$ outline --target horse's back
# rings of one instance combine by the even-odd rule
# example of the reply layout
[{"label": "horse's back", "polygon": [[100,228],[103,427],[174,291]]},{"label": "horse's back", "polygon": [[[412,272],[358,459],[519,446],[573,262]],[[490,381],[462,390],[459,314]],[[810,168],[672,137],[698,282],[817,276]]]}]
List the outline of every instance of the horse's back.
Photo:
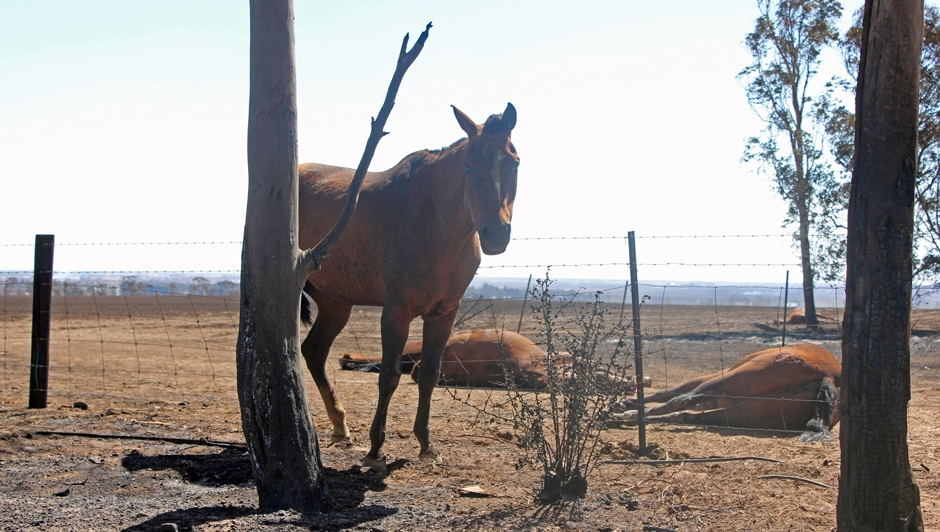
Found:
[{"label": "horse's back", "polygon": [[[353,169],[313,163],[307,163],[299,166],[299,192],[298,205],[300,216],[300,248],[309,248],[320,241],[334,225],[340,214],[346,201],[348,188],[355,172]],[[371,182],[375,180],[375,174],[368,174],[359,197],[368,196]],[[362,213],[358,208],[353,218],[362,218]]]},{"label": "horse's back", "polygon": [[[357,208],[346,230],[331,251],[321,268],[311,276],[311,281],[317,289],[332,298],[349,304],[382,305],[385,297],[385,286],[383,274],[385,247],[388,239],[384,232],[388,225],[381,222],[383,211],[382,202],[376,200],[374,188],[384,177],[384,173],[369,173],[364,181]],[[355,171],[351,169],[313,163],[299,166],[299,247],[309,249],[321,241],[333,227],[340,216],[347,199],[347,191]]]},{"label": "horse's back", "polygon": [[809,382],[817,382],[826,377],[831,378],[838,387],[841,367],[830,352],[817,345],[808,343],[791,346],[771,348],[749,355],[744,363],[700,385],[692,393],[706,394],[719,392],[726,395],[753,396],[776,392],[789,387]]},{"label": "horse's back", "polygon": [[545,367],[546,353],[529,339],[512,332],[493,329],[474,329],[455,333],[448,342],[444,357],[445,363],[451,360],[453,367],[449,369],[458,373],[469,372],[472,376],[468,385],[490,385],[494,382],[502,382],[505,377],[505,369],[509,370],[520,384],[532,381],[544,381],[547,375]]}]

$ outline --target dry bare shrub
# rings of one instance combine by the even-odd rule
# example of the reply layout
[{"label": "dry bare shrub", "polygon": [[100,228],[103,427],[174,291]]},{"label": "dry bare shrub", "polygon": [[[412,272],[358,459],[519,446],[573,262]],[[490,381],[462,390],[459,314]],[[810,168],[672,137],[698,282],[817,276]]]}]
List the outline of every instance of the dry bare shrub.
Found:
[{"label": "dry bare shrub", "polygon": [[635,388],[635,380],[627,374],[629,347],[625,339],[632,330],[620,323],[610,323],[610,309],[601,304],[600,293],[595,294],[594,303],[574,304],[575,296],[567,299],[553,295],[550,290],[552,282],[547,272],[545,278],[537,281],[531,293],[534,303],[533,312],[540,329],[537,342],[546,352],[547,382],[533,390],[519,387],[507,367],[505,383],[508,393],[509,416],[499,415],[494,410],[486,413],[502,418],[513,427],[518,445],[525,454],[519,465],[531,465],[542,469],[543,484],[537,498],[546,503],[570,497],[585,498],[588,485],[587,479],[598,462],[600,436],[612,414],[611,406],[627,398]]}]

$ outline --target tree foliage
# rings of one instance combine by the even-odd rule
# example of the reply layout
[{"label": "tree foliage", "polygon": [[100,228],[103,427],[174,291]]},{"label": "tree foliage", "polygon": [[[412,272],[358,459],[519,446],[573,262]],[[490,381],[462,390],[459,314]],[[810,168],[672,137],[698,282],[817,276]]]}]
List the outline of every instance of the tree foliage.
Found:
[{"label": "tree foliage", "polygon": [[940,10],[933,6],[927,6],[925,10],[925,23],[921,70],[919,100],[917,174],[917,209],[915,213],[915,276],[920,281],[935,284],[940,280]]},{"label": "tree foliage", "polygon": [[836,25],[842,14],[841,4],[836,0],[758,0],[759,15],[753,32],[747,35],[745,43],[754,61],[737,75],[746,82],[746,92],[749,104],[765,125],[760,135],[748,139],[742,161],[756,163],[757,171],[773,180],[777,194],[789,205],[783,226],[797,225],[796,243],[801,260],[808,325],[816,324],[812,287],[821,270],[826,280],[834,274],[818,257],[844,256],[844,242],[835,237],[836,231],[844,227],[845,189],[839,174],[833,169],[826,154],[828,136],[825,117],[811,95],[816,89],[816,78],[824,49],[837,44],[839,37]]},{"label": "tree foliage", "polygon": [[[934,6],[925,6],[925,22],[919,93],[916,208],[915,215],[915,280],[920,284],[937,284],[940,280],[940,11]],[[840,166],[850,173],[852,168],[854,153],[855,114],[843,106],[831,105],[825,110],[827,125],[832,141],[831,146],[832,154]],[[846,70],[854,82],[857,75],[862,33],[862,10],[858,9],[853,16],[853,23],[841,39],[839,44]],[[848,84],[844,82],[841,87],[846,88]]]}]

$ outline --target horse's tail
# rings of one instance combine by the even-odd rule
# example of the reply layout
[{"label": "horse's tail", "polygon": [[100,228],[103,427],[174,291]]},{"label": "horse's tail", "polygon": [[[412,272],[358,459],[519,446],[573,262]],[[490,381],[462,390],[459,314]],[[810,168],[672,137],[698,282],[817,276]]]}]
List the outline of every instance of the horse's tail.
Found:
[{"label": "horse's tail", "polygon": [[314,290],[313,285],[307,280],[302,290],[300,306],[301,304],[300,312],[300,316],[303,323],[312,326],[313,323],[311,317],[311,295]]},{"label": "horse's tail", "polygon": [[817,441],[822,439],[830,434],[828,429],[835,425],[838,420],[839,392],[832,380],[825,376],[821,381],[821,383],[815,403],[815,409],[814,416],[808,422],[806,426],[807,430],[800,438],[800,441]]}]

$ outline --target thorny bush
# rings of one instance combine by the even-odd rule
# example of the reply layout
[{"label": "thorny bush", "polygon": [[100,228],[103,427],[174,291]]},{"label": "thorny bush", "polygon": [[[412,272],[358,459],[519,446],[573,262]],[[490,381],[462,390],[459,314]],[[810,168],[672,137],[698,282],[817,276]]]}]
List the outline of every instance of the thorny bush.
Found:
[{"label": "thorny bush", "polygon": [[628,342],[623,341],[633,330],[620,323],[610,323],[610,308],[605,306],[597,292],[592,303],[574,303],[576,297],[563,298],[550,293],[551,280],[547,273],[545,279],[538,280],[532,290],[533,310],[539,330],[536,341],[546,352],[547,383],[536,386],[519,386],[508,367],[504,366],[508,401],[502,404],[488,402],[481,411],[489,417],[510,425],[524,454],[518,465],[541,467],[543,483],[538,495],[539,501],[550,502],[572,497],[583,498],[587,491],[587,479],[599,460],[600,437],[612,415],[612,406],[628,398],[635,389],[635,379],[628,375]]}]

